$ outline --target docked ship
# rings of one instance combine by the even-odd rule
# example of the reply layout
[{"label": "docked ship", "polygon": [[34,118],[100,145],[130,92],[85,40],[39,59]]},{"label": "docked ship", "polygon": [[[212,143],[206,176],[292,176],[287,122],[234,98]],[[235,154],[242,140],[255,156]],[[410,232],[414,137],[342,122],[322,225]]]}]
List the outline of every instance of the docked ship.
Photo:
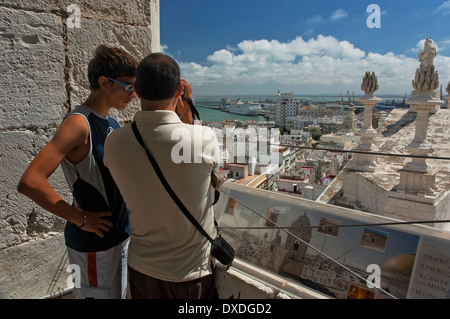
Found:
[{"label": "docked ship", "polygon": [[232,114],[242,115],[253,116],[258,116],[262,109],[261,110],[261,105],[257,103],[247,102],[242,102],[239,98],[236,102],[232,103],[228,102],[223,104],[223,110]]}]

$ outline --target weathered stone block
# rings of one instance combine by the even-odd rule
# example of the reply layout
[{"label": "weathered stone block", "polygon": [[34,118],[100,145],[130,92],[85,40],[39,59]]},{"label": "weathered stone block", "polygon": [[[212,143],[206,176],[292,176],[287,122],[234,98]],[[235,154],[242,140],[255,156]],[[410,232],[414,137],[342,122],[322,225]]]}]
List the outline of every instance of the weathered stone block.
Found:
[{"label": "weathered stone block", "polygon": [[343,178],[345,182],[342,188],[345,199],[351,202],[358,200],[359,188],[359,182],[358,173],[355,172],[350,170],[345,170],[341,173],[343,174]]},{"label": "weathered stone block", "polygon": [[[64,223],[63,220],[51,214],[38,206],[27,197],[18,193],[16,189],[19,181],[23,173],[31,161],[37,153],[53,135],[54,129],[47,132],[40,130],[37,132],[24,131],[4,132],[0,133],[0,236],[2,240],[0,242],[0,250],[13,245],[17,245],[36,237],[43,237],[46,233],[62,231]],[[59,167],[52,175],[49,180],[51,184],[60,196],[67,200],[71,200],[71,195],[63,174]]]},{"label": "weathered stone block", "polygon": [[60,18],[52,14],[42,13],[31,13],[13,9],[3,8],[0,18],[1,31],[0,36],[1,57],[0,62],[0,73],[2,77],[0,84],[0,129],[26,127],[46,127],[60,122],[62,118],[62,108],[66,100],[66,94],[64,82],[64,69],[65,65],[63,37],[63,30]]},{"label": "weathered stone block", "polygon": [[419,220],[417,221],[434,220],[435,218],[435,214],[436,206],[431,204],[418,202],[411,199],[406,198],[402,198],[402,196],[397,196],[396,192],[389,192],[386,198],[385,203],[385,216],[390,217],[406,220],[412,221]]},{"label": "weathered stone block", "polygon": [[66,288],[69,274],[66,270],[68,265],[67,256],[63,235],[58,235],[41,240],[32,241],[6,249],[0,251],[0,267],[1,271],[0,282],[0,299],[10,299],[39,298],[59,288]]},{"label": "weathered stone block", "polygon": [[2,5],[12,7],[18,9],[27,10],[37,12],[51,12],[61,14],[70,14],[74,12],[68,9],[69,5],[75,4],[79,7],[82,18],[111,21],[142,26],[148,26],[150,23],[150,13],[151,7],[158,0],[128,0],[125,2],[121,0],[95,1],[81,0],[74,1],[70,0],[2,0]]}]

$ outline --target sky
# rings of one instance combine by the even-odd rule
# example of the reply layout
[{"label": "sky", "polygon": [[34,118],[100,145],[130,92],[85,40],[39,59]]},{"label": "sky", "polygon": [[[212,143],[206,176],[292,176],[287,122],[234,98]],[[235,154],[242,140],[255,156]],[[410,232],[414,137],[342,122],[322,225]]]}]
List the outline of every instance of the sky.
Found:
[{"label": "sky", "polygon": [[278,91],[285,93],[291,92],[296,95],[323,94],[345,95],[347,91],[357,96],[363,94],[360,87],[365,71],[375,72],[378,79],[379,89],[374,95],[409,95],[413,89],[411,83],[416,70],[419,66],[418,55],[426,38],[431,38],[437,47],[437,54],[434,60],[444,95],[450,79],[450,0],[295,0],[160,0],[160,34],[161,52],[168,54],[179,63],[181,71],[181,76],[191,84],[194,96],[217,95],[276,95]]}]

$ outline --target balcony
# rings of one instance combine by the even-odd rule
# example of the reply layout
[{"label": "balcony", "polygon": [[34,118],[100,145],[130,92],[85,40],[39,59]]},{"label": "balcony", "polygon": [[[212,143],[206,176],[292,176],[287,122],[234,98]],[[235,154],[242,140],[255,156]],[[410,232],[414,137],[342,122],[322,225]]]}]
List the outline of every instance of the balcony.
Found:
[{"label": "balcony", "polygon": [[[232,267],[228,270],[219,264],[216,282],[221,299],[432,299],[449,297],[448,262],[450,255],[450,232],[423,225],[406,223],[394,219],[278,193],[254,188],[225,181],[222,187],[220,200],[214,208],[222,234],[236,250],[236,257]],[[70,290],[65,289],[47,296],[45,298],[59,298]],[[71,298],[69,294],[62,298]]]},{"label": "balcony", "polygon": [[[293,196],[225,183],[217,211],[220,215],[220,226],[223,234],[235,248],[238,261],[234,268],[252,277],[275,286],[279,293],[296,298],[333,298],[342,299],[353,298],[374,299],[387,298],[391,299],[418,298],[448,298],[448,264],[450,248],[450,233],[421,224],[405,224],[398,220],[345,208],[316,202]],[[222,292],[230,290],[226,283],[218,282]],[[238,296],[239,292],[233,290],[233,296]]]}]

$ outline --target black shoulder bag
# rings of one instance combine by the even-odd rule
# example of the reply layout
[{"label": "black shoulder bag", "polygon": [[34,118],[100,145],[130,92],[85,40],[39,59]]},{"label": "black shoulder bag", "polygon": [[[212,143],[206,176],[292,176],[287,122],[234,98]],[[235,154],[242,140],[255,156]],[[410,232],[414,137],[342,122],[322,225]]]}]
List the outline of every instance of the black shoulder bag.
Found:
[{"label": "black shoulder bag", "polygon": [[[133,122],[132,127],[134,133],[137,139],[140,144],[144,149],[151,163],[161,182],[166,190],[184,214],[191,222],[208,240],[211,244],[211,255],[228,268],[230,267],[234,259],[234,250],[230,244],[222,237],[218,229],[217,229],[218,237],[213,240],[208,234],[201,226],[195,218],[194,218],[176,195],[168,183],[154,158],[145,146],[136,124],[137,123]],[[214,220],[216,227],[217,228],[217,222]]]}]

